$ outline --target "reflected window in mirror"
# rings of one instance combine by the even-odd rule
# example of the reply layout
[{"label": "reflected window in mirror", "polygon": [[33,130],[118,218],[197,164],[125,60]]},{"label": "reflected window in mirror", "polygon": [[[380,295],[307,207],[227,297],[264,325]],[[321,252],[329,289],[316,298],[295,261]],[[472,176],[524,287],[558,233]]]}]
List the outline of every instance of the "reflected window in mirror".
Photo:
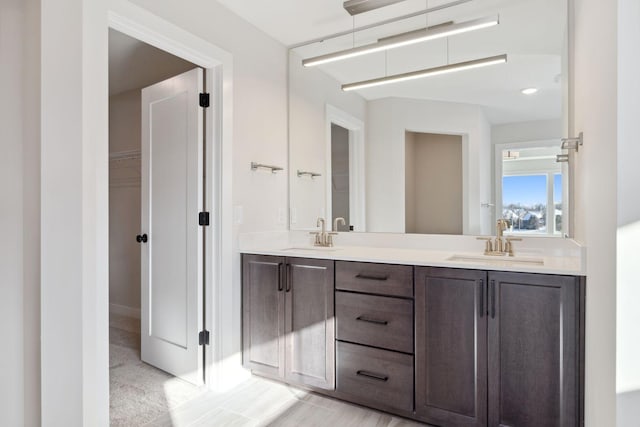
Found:
[{"label": "reflected window in mirror", "polygon": [[563,236],[565,232],[563,219],[567,214],[566,177],[566,165],[556,161],[556,155],[562,153],[556,141],[548,141],[529,144],[525,147],[515,145],[507,148],[497,147],[497,157],[500,161],[501,167],[496,168],[501,171],[497,186],[497,191],[500,195],[496,211],[497,217],[507,220],[508,226],[507,233],[529,235]]}]

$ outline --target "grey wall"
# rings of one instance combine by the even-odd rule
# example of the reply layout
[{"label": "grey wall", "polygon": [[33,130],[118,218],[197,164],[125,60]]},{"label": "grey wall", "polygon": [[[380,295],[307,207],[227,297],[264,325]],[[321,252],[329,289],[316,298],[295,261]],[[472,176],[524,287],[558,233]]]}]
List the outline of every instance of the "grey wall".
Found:
[{"label": "grey wall", "polygon": [[337,217],[344,217],[346,225],[338,225],[339,231],[348,231],[350,222],[349,209],[350,195],[349,190],[349,130],[335,124],[331,124],[331,160],[332,182],[331,194],[332,200],[332,212],[328,219],[330,222]]}]

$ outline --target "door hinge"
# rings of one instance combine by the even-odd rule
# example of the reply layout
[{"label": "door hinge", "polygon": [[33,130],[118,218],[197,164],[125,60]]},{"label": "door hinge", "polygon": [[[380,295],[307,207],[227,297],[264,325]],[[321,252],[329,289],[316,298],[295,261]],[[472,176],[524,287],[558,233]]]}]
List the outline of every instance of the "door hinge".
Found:
[{"label": "door hinge", "polygon": [[200,107],[206,108],[210,106],[210,94],[208,93],[200,93],[199,98],[199,103]]},{"label": "door hinge", "polygon": [[205,330],[199,332],[199,345],[209,345],[210,339],[210,335],[209,331]]},{"label": "door hinge", "polygon": [[210,216],[209,212],[200,212],[199,215],[199,225],[202,226],[209,226],[210,224]]}]

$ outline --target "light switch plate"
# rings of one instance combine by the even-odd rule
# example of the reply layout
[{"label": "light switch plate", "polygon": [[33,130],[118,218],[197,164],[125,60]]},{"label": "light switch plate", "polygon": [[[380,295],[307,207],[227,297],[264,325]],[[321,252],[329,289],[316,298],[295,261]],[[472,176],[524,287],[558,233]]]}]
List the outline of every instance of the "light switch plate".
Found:
[{"label": "light switch plate", "polygon": [[234,223],[238,225],[243,224],[243,206],[241,205],[235,205],[233,209],[233,213]]}]

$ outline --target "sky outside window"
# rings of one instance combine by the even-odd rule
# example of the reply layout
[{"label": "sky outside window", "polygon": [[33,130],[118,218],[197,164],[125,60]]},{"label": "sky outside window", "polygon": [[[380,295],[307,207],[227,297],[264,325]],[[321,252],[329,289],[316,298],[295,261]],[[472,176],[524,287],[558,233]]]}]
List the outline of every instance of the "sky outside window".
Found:
[{"label": "sky outside window", "polygon": [[[529,207],[540,204],[547,206],[547,192],[546,175],[514,175],[512,176],[503,176],[503,206],[513,205],[512,204]],[[559,185],[559,193],[561,196],[561,181],[554,177],[554,193]]]}]

